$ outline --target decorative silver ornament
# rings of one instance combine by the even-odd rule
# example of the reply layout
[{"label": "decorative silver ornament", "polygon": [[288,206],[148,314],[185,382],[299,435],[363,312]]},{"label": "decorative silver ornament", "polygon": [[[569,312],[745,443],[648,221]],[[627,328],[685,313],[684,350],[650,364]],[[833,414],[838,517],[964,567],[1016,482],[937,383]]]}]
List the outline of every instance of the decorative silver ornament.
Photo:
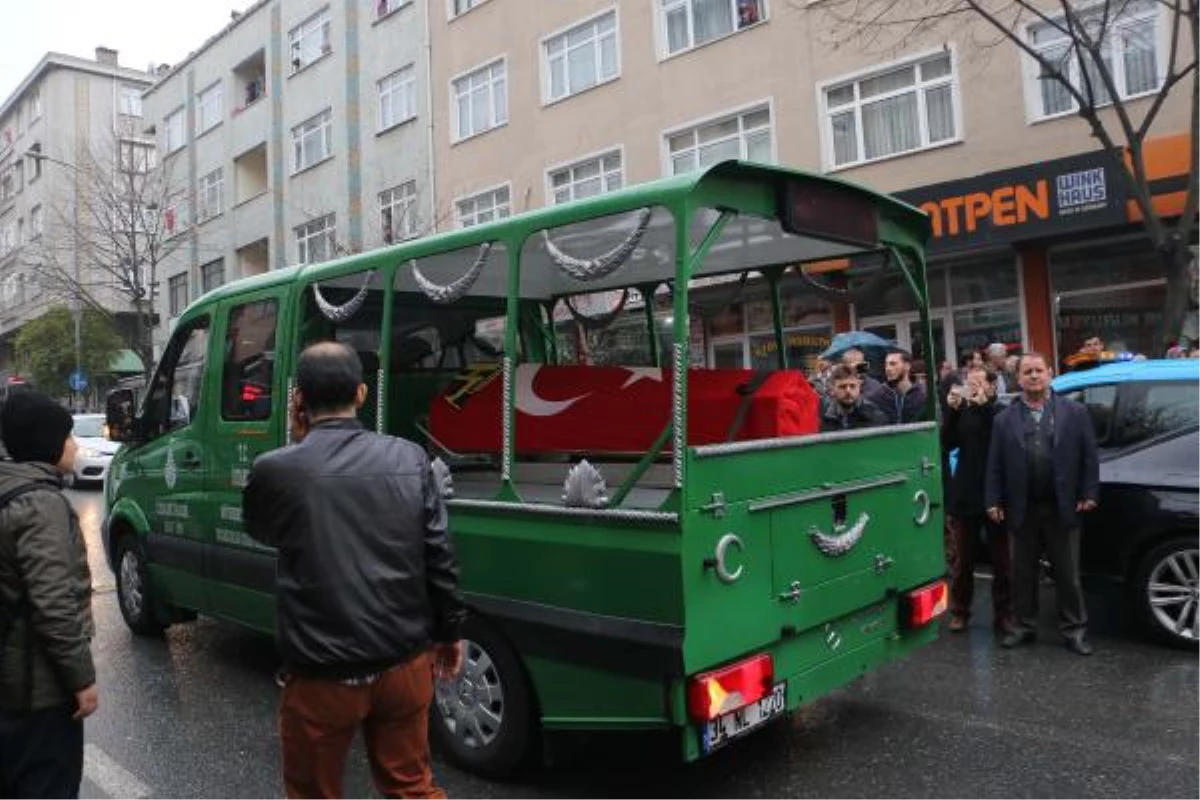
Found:
[{"label": "decorative silver ornament", "polygon": [[598,469],[584,459],[568,471],[564,486],[563,502],[566,506],[598,509],[607,507],[609,502],[608,491],[605,480]]},{"label": "decorative silver ornament", "polygon": [[815,546],[825,555],[831,557],[839,557],[850,551],[860,540],[870,517],[868,513],[864,512],[860,516],[855,524],[848,528],[841,526],[835,527],[832,535],[823,533],[815,525],[810,528],[809,535]]},{"label": "decorative silver ornament", "polygon": [[600,279],[612,273],[623,264],[637,246],[647,229],[652,216],[652,210],[648,208],[640,209],[636,226],[623,242],[606,253],[591,259],[579,259],[564,253],[552,242],[547,231],[542,230],[542,238],[548,254],[560,269],[574,279],[585,282]]},{"label": "decorative silver ornament", "polygon": [[430,466],[431,472],[436,486],[444,499],[450,499],[454,496],[453,481],[450,469],[446,463],[439,457],[435,457]]},{"label": "decorative silver ornament", "polygon": [[476,260],[463,276],[444,286],[433,283],[422,274],[416,264],[415,260],[410,261],[413,276],[419,287],[426,296],[435,303],[444,304],[451,304],[462,298],[477,280],[490,255],[493,242],[486,242],[480,246],[479,254]]},{"label": "decorative silver ornament", "polygon": [[345,322],[354,316],[362,306],[367,296],[375,271],[371,270],[365,273],[363,282],[356,294],[345,303],[340,306],[333,305],[322,294],[318,283],[314,282],[312,286],[313,294],[319,310],[326,319],[336,323]]}]

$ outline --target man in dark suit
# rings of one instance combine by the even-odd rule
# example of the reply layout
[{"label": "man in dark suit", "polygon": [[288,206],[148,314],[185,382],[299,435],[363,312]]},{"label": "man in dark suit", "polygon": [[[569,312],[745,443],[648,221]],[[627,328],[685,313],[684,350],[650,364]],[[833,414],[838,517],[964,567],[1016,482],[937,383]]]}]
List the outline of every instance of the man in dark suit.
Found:
[{"label": "man in dark suit", "polygon": [[1086,638],[1087,617],[1079,574],[1080,514],[1095,509],[1099,492],[1098,457],[1093,428],[1084,406],[1049,392],[1051,372],[1043,355],[1029,352],[1018,363],[1018,381],[1023,394],[996,418],[989,451],[985,498],[989,518],[1007,527],[1012,537],[1012,565],[1016,623],[1001,644],[1007,648],[1035,640],[1038,609],[1038,561],[1043,542],[1054,570],[1060,630],[1070,651],[1090,656],[1092,649]]}]

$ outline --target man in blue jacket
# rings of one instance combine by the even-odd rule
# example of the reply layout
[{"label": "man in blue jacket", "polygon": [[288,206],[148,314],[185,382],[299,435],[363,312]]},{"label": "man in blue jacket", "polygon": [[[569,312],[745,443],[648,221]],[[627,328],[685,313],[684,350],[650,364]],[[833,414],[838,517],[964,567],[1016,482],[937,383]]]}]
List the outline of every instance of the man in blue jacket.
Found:
[{"label": "man in blue jacket", "polygon": [[985,497],[989,518],[1007,527],[1012,537],[1012,578],[1017,622],[1001,644],[1007,648],[1035,640],[1037,631],[1039,557],[1043,543],[1054,570],[1059,627],[1068,649],[1080,655],[1091,655],[1092,649],[1086,638],[1087,615],[1080,581],[1079,566],[1081,514],[1096,508],[1099,492],[1098,456],[1092,424],[1085,408],[1074,401],[1053,395],[1049,388],[1051,372],[1043,355],[1030,352],[1018,362],[1018,381],[1023,394],[996,418],[989,450]]}]

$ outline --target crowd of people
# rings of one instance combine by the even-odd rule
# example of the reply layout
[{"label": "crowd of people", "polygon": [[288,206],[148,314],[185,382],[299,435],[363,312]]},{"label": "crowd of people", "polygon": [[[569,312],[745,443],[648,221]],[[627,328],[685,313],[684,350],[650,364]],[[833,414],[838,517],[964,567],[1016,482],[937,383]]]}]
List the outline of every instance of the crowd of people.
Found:
[{"label": "crowd of people", "polygon": [[[1053,373],[1049,360],[1039,353],[1014,354],[1000,343],[963,354],[958,369],[942,361],[932,394],[943,407],[941,433],[946,518],[944,543],[950,584],[950,632],[966,631],[972,612],[974,573],[982,548],[986,546],[993,571],[992,626],[1005,648],[1032,642],[1037,634],[1040,565],[1043,553],[1054,569],[1059,630],[1067,649],[1083,656],[1093,652],[1086,635],[1087,615],[1080,581],[1079,558],[1081,515],[1095,509],[1099,495],[1099,467],[1094,431],[1085,408],[1071,399],[1055,396],[1049,388]],[[862,349],[844,350],[838,363],[819,362],[811,381],[822,396],[820,427],[824,433],[923,420],[930,391],[924,365],[903,351],[892,350],[885,355],[882,380],[871,375]],[[1092,336],[1087,346],[1103,353],[1103,342]],[[1005,407],[998,400],[1005,393],[1015,398]]]}]

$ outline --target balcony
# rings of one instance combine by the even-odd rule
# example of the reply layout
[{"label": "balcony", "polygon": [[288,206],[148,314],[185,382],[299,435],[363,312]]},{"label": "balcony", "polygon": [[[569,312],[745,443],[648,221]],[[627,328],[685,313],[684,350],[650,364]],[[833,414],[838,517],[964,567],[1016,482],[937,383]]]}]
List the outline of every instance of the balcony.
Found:
[{"label": "balcony", "polygon": [[243,152],[265,141],[269,126],[269,115],[265,79],[266,72],[264,51],[259,50],[233,68],[234,85],[232,119],[234,152]]},{"label": "balcony", "polygon": [[264,238],[270,234],[272,222],[270,192],[263,192],[234,206],[231,217],[232,227],[232,240],[235,248],[240,249],[248,244]]}]

